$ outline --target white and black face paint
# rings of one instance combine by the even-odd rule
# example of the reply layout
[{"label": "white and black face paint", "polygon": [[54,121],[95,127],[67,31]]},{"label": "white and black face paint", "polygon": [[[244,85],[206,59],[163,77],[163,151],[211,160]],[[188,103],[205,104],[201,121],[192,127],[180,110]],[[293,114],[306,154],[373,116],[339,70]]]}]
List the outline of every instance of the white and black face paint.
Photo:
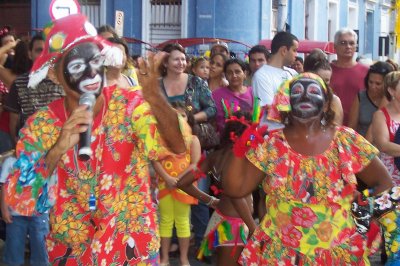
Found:
[{"label": "white and black face paint", "polygon": [[323,112],[323,108],[326,100],[323,90],[318,82],[311,79],[302,79],[297,81],[291,85],[290,98],[290,102],[292,109],[292,116],[296,118],[303,119],[307,119],[319,116]]},{"label": "white and black face paint", "polygon": [[64,61],[64,77],[68,85],[74,90],[81,94],[88,92],[96,95],[96,97],[100,95],[103,85],[104,66],[103,65],[104,59],[100,52],[99,47],[92,43],[82,43],[73,48],[67,55]]}]

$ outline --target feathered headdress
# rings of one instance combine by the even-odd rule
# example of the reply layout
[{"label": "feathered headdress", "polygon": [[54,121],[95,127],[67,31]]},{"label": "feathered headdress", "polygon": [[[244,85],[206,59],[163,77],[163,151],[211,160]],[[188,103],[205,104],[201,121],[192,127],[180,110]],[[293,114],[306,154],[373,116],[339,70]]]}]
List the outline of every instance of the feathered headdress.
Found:
[{"label": "feathered headdress", "polygon": [[230,109],[226,108],[226,103],[223,111],[227,110],[224,115],[230,114],[229,118],[225,121],[236,121],[241,123],[247,127],[244,131],[240,136],[236,136],[232,131],[231,134],[231,139],[234,143],[233,148],[233,152],[236,156],[241,157],[245,156],[245,155],[250,148],[256,148],[259,144],[263,142],[267,130],[267,126],[259,127],[260,112],[261,114],[260,101],[256,96],[253,101],[253,110],[251,118],[251,122],[247,121],[244,117],[239,118],[231,114],[233,114],[232,110],[236,107],[234,106]]}]

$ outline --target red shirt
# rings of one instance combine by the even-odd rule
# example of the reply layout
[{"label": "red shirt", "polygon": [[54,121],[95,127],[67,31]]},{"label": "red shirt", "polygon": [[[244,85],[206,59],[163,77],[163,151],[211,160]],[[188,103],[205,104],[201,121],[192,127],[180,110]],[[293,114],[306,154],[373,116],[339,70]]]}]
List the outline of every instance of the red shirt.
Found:
[{"label": "red shirt", "polygon": [[364,88],[364,79],[368,71],[368,66],[358,63],[352,67],[347,68],[339,67],[331,63],[332,71],[332,75],[331,79],[330,84],[334,92],[340,99],[342,103],[344,114],[344,119],[343,124],[347,125],[348,121],[348,117],[352,103],[354,99],[358,92]]}]

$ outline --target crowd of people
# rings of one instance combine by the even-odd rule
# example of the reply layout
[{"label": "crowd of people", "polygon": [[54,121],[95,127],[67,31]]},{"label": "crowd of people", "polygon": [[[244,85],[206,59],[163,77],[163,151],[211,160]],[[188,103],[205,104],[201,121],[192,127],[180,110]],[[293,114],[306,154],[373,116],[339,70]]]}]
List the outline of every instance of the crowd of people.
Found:
[{"label": "crowd of people", "polygon": [[278,32],[273,38],[270,51],[260,44],[249,49],[248,62],[233,56],[227,43],[219,41],[212,46],[209,57],[188,58],[185,49],[177,43],[166,45],[158,54],[150,53],[134,62],[125,41],[108,24],[97,29],[82,14],[75,14],[53,21],[43,32],[29,40],[17,39],[10,27],[0,28],[0,95],[1,213],[5,226],[4,264],[23,265],[26,240],[29,235],[31,265],[170,265],[171,252],[178,248],[180,265],[190,265],[190,246],[195,250],[197,259],[224,265],[369,265],[369,255],[381,251],[386,265],[400,264],[400,212],[397,205],[400,198],[400,130],[400,72],[396,63],[379,61],[367,66],[354,60],[358,37],[352,29],[343,28],[333,37],[337,58],[331,63],[323,51],[316,49],[302,57],[298,57],[299,38],[288,32]]}]

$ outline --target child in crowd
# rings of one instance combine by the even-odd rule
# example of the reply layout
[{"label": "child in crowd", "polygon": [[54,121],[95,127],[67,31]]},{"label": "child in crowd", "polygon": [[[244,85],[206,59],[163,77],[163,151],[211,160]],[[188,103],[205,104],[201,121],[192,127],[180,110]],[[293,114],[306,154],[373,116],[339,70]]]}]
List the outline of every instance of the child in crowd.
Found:
[{"label": "child in crowd", "polygon": [[5,193],[2,185],[7,181],[7,177],[13,165],[16,161],[15,154],[15,150],[10,150],[12,151],[2,154],[2,157],[7,157],[1,164],[0,170],[1,200],[1,211],[2,217],[6,224],[6,237],[3,260],[8,265],[23,265],[25,260],[24,251],[25,253],[25,242],[28,234],[29,235],[30,249],[30,264],[40,266],[48,266],[48,257],[45,238],[49,231],[49,218],[47,212],[37,216],[22,216],[9,210],[8,206],[5,202]]},{"label": "child in crowd", "polygon": [[209,79],[210,69],[210,63],[206,57],[201,57],[194,57],[192,60],[192,71],[194,75],[199,77],[206,81]]},{"label": "child in crowd", "polygon": [[[221,181],[224,176],[223,170],[228,166],[229,161],[228,158],[232,151],[233,143],[233,139],[240,136],[250,124],[250,114],[242,111],[236,111],[230,118],[226,124],[220,140],[221,141],[219,149],[208,155],[206,159],[202,162],[197,171],[193,171],[185,175],[178,182],[178,187],[212,207],[217,208],[210,219],[201,247],[197,256],[199,260],[206,256],[211,256],[212,251],[215,249],[217,254],[217,265],[238,265],[237,261],[247,241],[248,234],[253,232],[257,226],[252,217],[253,209],[252,196],[250,195],[244,198],[233,199],[225,196],[221,187]],[[207,173],[213,179],[214,185],[211,187],[215,194],[220,194],[220,201],[200,191],[191,184],[204,173]]]},{"label": "child in crowd", "polygon": [[[161,266],[165,266],[169,265],[169,251],[174,224],[178,238],[180,253],[180,261],[182,266],[189,265],[188,254],[191,230],[190,229],[190,204],[197,204],[197,200],[176,187],[176,184],[183,175],[193,169],[200,159],[201,153],[200,143],[197,137],[193,135],[190,149],[184,155],[172,155],[168,156],[161,161],[153,161],[152,164],[156,172],[159,177],[158,192],[160,219],[161,253]],[[188,120],[189,125],[193,125],[194,117],[188,117],[185,106],[180,102],[173,102],[172,105],[180,115]]]}]

